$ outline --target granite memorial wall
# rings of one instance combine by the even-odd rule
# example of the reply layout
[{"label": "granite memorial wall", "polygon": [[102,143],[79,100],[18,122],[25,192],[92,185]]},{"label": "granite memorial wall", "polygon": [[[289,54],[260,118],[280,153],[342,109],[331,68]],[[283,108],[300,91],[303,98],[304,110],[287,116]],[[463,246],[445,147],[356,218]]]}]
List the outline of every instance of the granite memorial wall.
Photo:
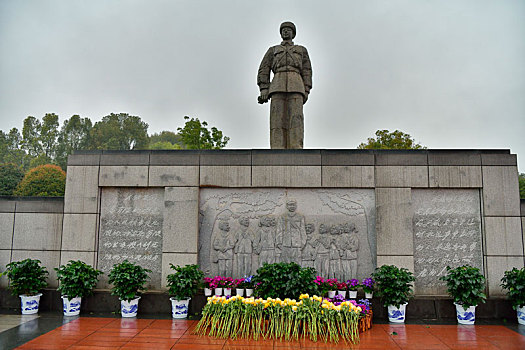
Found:
[{"label": "granite memorial wall", "polygon": [[[524,267],[525,205],[520,205],[515,155],[506,150],[402,151],[323,150],[278,151],[272,150],[222,150],[218,151],[192,151],[82,152],[69,157],[65,198],[60,206],[14,198],[0,199],[0,261],[3,265],[29,255],[40,259],[51,272],[49,283],[56,287],[54,268],[72,259],[80,259],[107,272],[114,263],[128,258],[152,270],[151,290],[164,290],[170,262],[176,265],[199,263],[208,275],[223,274],[238,277],[254,273],[263,262],[296,261],[302,265],[315,267],[321,275],[343,279],[367,277],[379,264],[394,264],[415,272],[415,295],[445,295],[443,284],[438,280],[447,267],[467,263],[481,268],[486,277],[489,296],[501,296],[500,278],[505,270]],[[108,289],[106,279],[97,288]],[[33,238],[35,230],[39,231],[38,240]]]}]

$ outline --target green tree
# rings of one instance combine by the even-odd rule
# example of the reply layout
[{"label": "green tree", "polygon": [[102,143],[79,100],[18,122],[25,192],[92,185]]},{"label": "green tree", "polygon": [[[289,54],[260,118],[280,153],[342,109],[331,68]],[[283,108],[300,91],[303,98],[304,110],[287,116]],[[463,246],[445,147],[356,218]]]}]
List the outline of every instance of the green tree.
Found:
[{"label": "green tree", "polygon": [[388,130],[378,130],[375,132],[376,138],[368,138],[367,143],[361,143],[358,147],[358,149],[425,149],[427,148],[416,142],[410,135],[398,130],[391,132]]},{"label": "green tree", "polygon": [[73,115],[71,118],[64,121],[58,137],[58,143],[55,161],[62,169],[66,169],[67,163],[67,157],[76,150],[86,149],[90,144],[90,133],[93,126],[91,120],[88,118],[82,118],[78,115]]},{"label": "green tree", "polygon": [[11,163],[15,164],[21,168],[21,169],[26,170],[29,168],[30,157],[21,149],[21,144],[22,138],[17,128],[12,128],[9,133],[5,133],[0,130],[0,163]]},{"label": "green tree", "polygon": [[525,173],[520,173],[518,177],[519,183],[520,198],[525,199]]},{"label": "green tree", "polygon": [[150,145],[151,144],[159,142],[168,142],[174,145],[179,144],[181,147],[182,145],[181,137],[177,134],[171,131],[162,131],[159,133],[155,133],[149,136]]},{"label": "green tree", "polygon": [[51,113],[47,113],[42,119],[40,130],[39,140],[44,155],[49,159],[54,159],[56,151],[57,145],[57,140],[59,133],[59,124],[58,115]]},{"label": "green tree", "polygon": [[165,149],[169,150],[178,149],[182,149],[184,145],[183,144],[179,135],[171,131],[161,131],[163,132],[153,134],[149,136],[149,149],[156,150],[161,150]]},{"label": "green tree", "polygon": [[154,150],[171,150],[182,149],[182,147],[178,144],[173,144],[167,141],[157,141],[159,142],[151,143],[150,142],[149,149]]},{"label": "green tree", "polygon": [[186,120],[184,128],[178,128],[177,130],[186,149],[219,149],[224,148],[230,139],[229,137],[223,135],[223,133],[215,127],[211,127],[211,133],[207,127],[208,125],[206,121],[201,122],[198,118],[190,118],[186,116],[183,118]]},{"label": "green tree", "polygon": [[41,125],[40,121],[36,118],[32,116],[28,116],[28,117],[24,119],[22,133],[21,148],[31,157],[36,157],[42,153],[42,147],[40,143],[40,135]]},{"label": "green tree", "polygon": [[142,121],[140,117],[134,116],[124,113],[115,114],[111,113],[110,115],[106,116],[100,121],[96,123],[91,130],[90,137],[90,143],[88,148],[93,149],[125,150],[138,149],[146,149],[148,145],[148,133],[147,135],[148,124]]},{"label": "green tree", "polygon": [[6,164],[0,164],[0,195],[12,195],[17,186],[20,182],[24,176],[24,174],[20,168],[17,165],[10,163]]},{"label": "green tree", "polygon": [[27,172],[15,191],[14,194],[18,196],[63,196],[65,190],[66,174],[59,166],[48,164],[46,165],[42,165],[32,169]]}]

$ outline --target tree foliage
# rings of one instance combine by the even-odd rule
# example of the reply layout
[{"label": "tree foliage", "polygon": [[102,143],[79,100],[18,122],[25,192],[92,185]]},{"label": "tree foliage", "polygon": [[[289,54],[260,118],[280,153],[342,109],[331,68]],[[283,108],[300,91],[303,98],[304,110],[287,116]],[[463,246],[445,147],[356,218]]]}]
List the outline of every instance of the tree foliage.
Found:
[{"label": "tree foliage", "polygon": [[148,125],[137,116],[133,116],[126,113],[112,114],[106,116],[94,124],[89,118],[76,115],[64,120],[60,127],[59,115],[47,112],[41,120],[31,115],[24,119],[21,132],[16,127],[6,132],[0,130],[0,164],[13,163],[24,172],[39,166],[49,164],[59,165],[62,169],[66,170],[68,156],[76,150],[95,150],[99,149],[118,150],[144,149],[161,150],[196,149],[216,149],[223,148],[230,139],[215,127],[208,128],[208,124],[193,118],[185,117],[186,122],[184,128],[178,128],[179,133],[167,130],[147,136]]},{"label": "tree foliage", "polygon": [[91,137],[90,133],[93,126],[91,120],[88,118],[82,118],[78,115],[73,115],[71,118],[64,121],[58,137],[58,144],[56,158],[56,163],[65,169],[67,164],[67,157],[75,151],[89,148]]},{"label": "tree foliage", "polygon": [[148,145],[148,133],[147,135],[148,124],[142,121],[140,117],[136,116],[131,116],[126,113],[122,113],[116,114],[112,113],[106,116],[100,121],[96,123],[91,131],[91,148],[96,149],[121,150],[146,149]]},{"label": "tree foliage", "polygon": [[54,157],[56,152],[57,144],[57,140],[59,133],[59,126],[58,115],[51,113],[47,113],[42,119],[40,130],[39,141],[41,145],[42,150],[46,157],[50,159]]},{"label": "tree foliage", "polygon": [[178,144],[173,144],[167,141],[157,141],[159,142],[151,143],[150,142],[149,149],[154,150],[175,150],[182,149],[182,147]]},{"label": "tree foliage", "polygon": [[18,196],[63,196],[65,191],[66,174],[61,168],[55,165],[48,164],[46,165],[42,165],[32,169],[27,172],[15,191],[14,194]]},{"label": "tree foliage", "polygon": [[0,195],[13,195],[14,191],[24,176],[24,174],[19,167],[11,163],[6,164],[0,164]]},{"label": "tree foliage", "polygon": [[525,199],[525,173],[520,173],[518,177],[519,183],[520,198]]},{"label": "tree foliage", "polygon": [[368,138],[367,143],[361,143],[358,147],[358,149],[427,149],[415,141],[410,135],[398,130],[391,132],[385,129],[386,130],[378,130],[375,132],[376,138]]},{"label": "tree foliage", "polygon": [[12,128],[9,133],[5,133],[0,130],[0,163],[12,163],[18,165],[20,168],[25,169],[29,166],[30,157],[21,148],[21,142],[22,138],[17,128]]},{"label": "tree foliage", "polygon": [[162,131],[159,133],[153,133],[153,134],[149,136],[149,140],[150,144],[154,144],[160,142],[168,142],[172,144],[173,145],[178,145],[182,146],[182,143],[180,135],[179,135],[174,132],[165,130],[166,131]]},{"label": "tree foliage", "polygon": [[186,121],[183,128],[176,128],[186,149],[219,149],[224,148],[230,139],[229,137],[223,136],[223,132],[215,127],[211,127],[211,132],[208,128],[208,124],[205,120],[201,122],[198,118],[192,118],[185,116],[184,118]]}]

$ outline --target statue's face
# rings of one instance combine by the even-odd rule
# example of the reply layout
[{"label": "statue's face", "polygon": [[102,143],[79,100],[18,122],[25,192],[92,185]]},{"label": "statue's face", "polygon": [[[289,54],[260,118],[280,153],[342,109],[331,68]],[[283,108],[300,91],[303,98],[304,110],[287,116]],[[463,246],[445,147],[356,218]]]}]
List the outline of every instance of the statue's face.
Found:
[{"label": "statue's face", "polygon": [[227,232],[230,231],[230,227],[228,222],[224,222],[219,224],[219,228],[223,231]]},{"label": "statue's face", "polygon": [[305,230],[307,234],[310,234],[314,232],[315,231],[315,227],[314,224],[310,223],[309,223],[305,225]]},{"label": "statue's face", "polygon": [[295,211],[297,208],[297,203],[292,201],[288,201],[286,205],[287,209],[291,212],[295,212]]},{"label": "statue's face", "polygon": [[240,224],[243,226],[248,227],[249,225],[249,218],[245,217],[243,217],[242,219],[241,217]]},{"label": "statue's face", "polygon": [[281,36],[283,40],[292,40],[293,36],[293,32],[292,28],[287,27],[283,27],[281,31]]}]

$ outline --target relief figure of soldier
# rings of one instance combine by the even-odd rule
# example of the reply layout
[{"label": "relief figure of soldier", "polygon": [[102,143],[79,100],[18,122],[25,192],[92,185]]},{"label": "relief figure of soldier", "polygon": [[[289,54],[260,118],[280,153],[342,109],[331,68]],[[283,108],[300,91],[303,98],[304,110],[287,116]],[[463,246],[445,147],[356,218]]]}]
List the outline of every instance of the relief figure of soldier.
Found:
[{"label": "relief figure of soldier", "polygon": [[334,278],[341,279],[341,267],[340,250],[338,246],[340,236],[341,232],[341,225],[332,225],[330,228],[331,241],[330,244],[330,254],[329,252],[330,260],[330,270],[329,277]]},{"label": "relief figure of soldier", "polygon": [[234,250],[236,262],[237,274],[242,277],[251,275],[253,246],[254,236],[252,232],[249,228],[250,223],[250,219],[247,217],[241,217],[239,220],[240,226],[239,230],[235,233],[235,248]]},{"label": "relief figure of soldier", "polygon": [[315,268],[315,261],[317,253],[316,254],[316,249],[314,245],[314,239],[315,237],[313,233],[315,232],[315,226],[312,222],[305,225],[307,237],[307,242],[305,246],[302,251],[302,267],[308,267]]},{"label": "relief figure of soldier", "polygon": [[229,234],[230,228],[228,221],[224,221],[220,220],[218,226],[220,231],[215,238],[213,242],[213,248],[216,253],[216,258],[214,262],[218,263],[218,274],[221,276],[228,276],[232,274],[233,262],[233,250],[235,246],[235,239]]},{"label": "relief figure of soldier", "polygon": [[268,216],[264,216],[259,219],[259,226],[254,243],[254,248],[257,254],[259,254],[259,265],[262,266],[265,262],[270,264],[275,262],[275,251],[276,229],[276,218]]},{"label": "relief figure of soldier", "polygon": [[343,273],[343,279],[352,279],[357,278],[357,254],[359,247],[359,239],[357,235],[357,229],[353,223],[348,223],[343,226],[343,234],[340,243],[342,255],[341,256],[341,262]]},{"label": "relief figure of soldier", "polygon": [[294,200],[288,200],[286,204],[287,212],[280,217],[277,226],[277,234],[276,238],[277,246],[281,251],[281,262],[295,262],[299,263],[301,260],[301,249],[305,246],[307,239],[305,224],[305,217],[297,212],[297,202]]},{"label": "relief figure of soldier", "polygon": [[326,224],[321,224],[318,230],[319,234],[315,240],[315,244],[317,248],[317,258],[315,262],[315,266],[317,273],[321,276],[328,276],[329,272],[330,255],[331,239],[329,233],[330,229]]}]

